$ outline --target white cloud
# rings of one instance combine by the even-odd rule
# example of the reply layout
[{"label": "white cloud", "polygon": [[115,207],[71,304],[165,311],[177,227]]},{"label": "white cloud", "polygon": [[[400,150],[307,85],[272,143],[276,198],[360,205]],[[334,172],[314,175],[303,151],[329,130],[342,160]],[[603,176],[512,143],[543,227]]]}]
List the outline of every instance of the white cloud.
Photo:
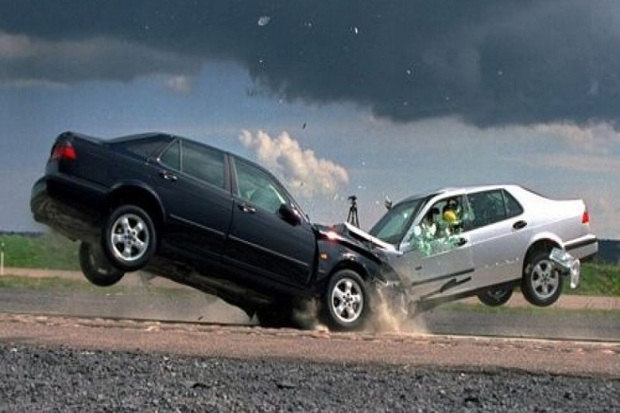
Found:
[{"label": "white cloud", "polygon": [[307,149],[302,149],[299,143],[286,132],[282,132],[278,137],[272,138],[265,132],[260,131],[255,135],[245,129],[240,136],[240,140],[245,147],[253,151],[260,162],[284,180],[287,186],[297,194],[308,197],[319,194],[332,196],[336,194],[340,186],[348,183],[349,177],[346,169],[329,160],[317,157],[313,150]]}]

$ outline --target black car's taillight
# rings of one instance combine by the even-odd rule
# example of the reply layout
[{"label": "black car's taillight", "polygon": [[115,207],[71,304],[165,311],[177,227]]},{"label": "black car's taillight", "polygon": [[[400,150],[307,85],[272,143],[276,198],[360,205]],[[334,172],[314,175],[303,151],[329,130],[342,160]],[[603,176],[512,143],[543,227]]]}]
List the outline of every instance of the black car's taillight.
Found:
[{"label": "black car's taillight", "polygon": [[51,157],[49,158],[53,161],[66,160],[77,160],[77,154],[75,149],[71,143],[66,141],[56,143],[52,149]]}]

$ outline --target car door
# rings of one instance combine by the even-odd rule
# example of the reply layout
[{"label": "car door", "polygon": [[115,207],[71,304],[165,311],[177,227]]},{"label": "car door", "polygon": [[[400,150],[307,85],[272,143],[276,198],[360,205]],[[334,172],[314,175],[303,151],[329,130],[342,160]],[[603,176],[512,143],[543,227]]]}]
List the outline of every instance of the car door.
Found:
[{"label": "car door", "polygon": [[280,282],[297,285],[306,285],[313,273],[317,246],[315,234],[309,222],[301,216],[299,221],[293,222],[284,218],[279,210],[282,204],[298,208],[288,193],[273,176],[261,168],[238,158],[234,158],[234,168],[236,179],[233,194],[234,203],[230,233],[227,243],[224,258],[226,262],[243,269],[259,277],[264,277]]},{"label": "car door", "polygon": [[471,211],[471,219],[468,224],[474,264],[476,268],[476,283],[481,287],[492,285],[521,278],[522,272],[522,262],[531,232],[531,228],[528,224],[524,209],[512,195],[503,188],[483,191],[468,194],[468,199]]},{"label": "car door", "polygon": [[157,170],[154,178],[156,190],[160,197],[167,217],[165,240],[182,253],[189,253],[202,258],[220,259],[230,225],[233,202],[230,193],[225,153],[217,149],[179,138],[165,150],[156,162]]},{"label": "car door", "polygon": [[[470,289],[472,284],[473,266],[470,236],[462,227],[462,219],[466,212],[462,196],[453,196],[436,199],[425,206],[414,220],[412,226],[405,236],[399,247],[403,255],[393,260],[393,267],[408,280],[414,294],[423,299],[437,298],[446,295],[452,295]],[[456,202],[460,210],[452,210],[451,206]],[[453,211],[453,215],[447,211]]]}]

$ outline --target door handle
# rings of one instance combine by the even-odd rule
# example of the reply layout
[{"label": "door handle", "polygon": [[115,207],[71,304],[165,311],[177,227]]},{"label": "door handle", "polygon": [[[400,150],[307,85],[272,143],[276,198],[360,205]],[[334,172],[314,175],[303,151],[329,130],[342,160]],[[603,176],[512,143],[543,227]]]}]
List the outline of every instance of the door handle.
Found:
[{"label": "door handle", "polygon": [[519,220],[513,224],[513,228],[516,230],[524,228],[526,225],[527,227],[527,222],[522,220]]},{"label": "door handle", "polygon": [[246,213],[255,213],[256,211],[257,210],[253,207],[249,205],[245,204],[238,204],[239,209]]},{"label": "door handle", "polygon": [[176,175],[168,171],[164,170],[162,170],[161,172],[160,170],[160,175],[164,180],[171,181],[175,181],[179,178]]}]

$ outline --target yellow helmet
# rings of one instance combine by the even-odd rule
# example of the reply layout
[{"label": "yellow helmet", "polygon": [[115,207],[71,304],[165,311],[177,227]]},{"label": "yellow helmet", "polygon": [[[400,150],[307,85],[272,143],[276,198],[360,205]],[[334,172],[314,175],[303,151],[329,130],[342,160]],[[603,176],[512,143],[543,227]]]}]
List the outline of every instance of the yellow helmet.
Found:
[{"label": "yellow helmet", "polygon": [[452,210],[451,209],[446,211],[443,214],[443,220],[450,224],[455,223],[458,219],[456,213]]}]

